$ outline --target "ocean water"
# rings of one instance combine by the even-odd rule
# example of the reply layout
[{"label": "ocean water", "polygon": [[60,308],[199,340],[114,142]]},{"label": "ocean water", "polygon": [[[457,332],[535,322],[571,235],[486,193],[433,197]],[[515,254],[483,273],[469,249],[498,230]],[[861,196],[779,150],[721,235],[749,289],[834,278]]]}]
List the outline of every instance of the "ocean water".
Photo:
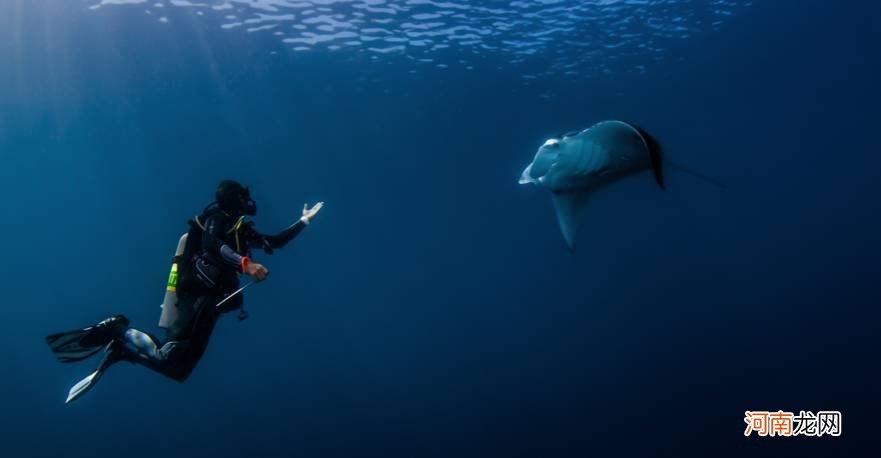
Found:
[{"label": "ocean water", "polygon": [[[869,1],[524,0],[520,1],[344,0],[0,0],[0,196],[4,245],[0,457],[265,457],[864,456],[877,439],[881,401],[878,391],[881,157],[878,144],[880,4]],[[158,333],[156,326],[171,254],[187,220],[211,200],[216,183],[227,177],[249,184],[258,203],[257,228],[275,232],[298,218],[304,202],[326,201],[326,207],[294,243],[270,257],[259,255],[274,275],[245,294],[250,319],[222,318],[203,361],[183,385],[131,364],[116,364],[90,394],[68,406],[63,401],[70,386],[93,369],[94,361],[62,366],[49,354],[42,336],[123,313],[139,328]],[[662,193],[647,175],[632,177],[592,201],[582,220],[575,255],[566,250],[547,191],[516,184],[520,173],[546,138],[615,117],[637,123],[663,142],[668,157],[727,184],[723,190],[671,169]],[[841,410],[842,437],[744,438],[744,410]]]}]

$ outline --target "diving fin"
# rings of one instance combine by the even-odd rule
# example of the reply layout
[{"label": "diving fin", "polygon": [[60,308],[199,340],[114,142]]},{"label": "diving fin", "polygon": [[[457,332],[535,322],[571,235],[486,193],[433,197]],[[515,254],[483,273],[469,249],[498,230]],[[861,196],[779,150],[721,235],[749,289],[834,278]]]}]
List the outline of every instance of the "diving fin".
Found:
[{"label": "diving fin", "polygon": [[73,386],[70,390],[67,398],[65,404],[69,403],[86,393],[100,377],[103,372],[97,369],[96,370]]},{"label": "diving fin", "polygon": [[53,334],[45,338],[48,345],[59,361],[64,362],[74,362],[81,361],[94,355],[107,345],[111,340],[122,335],[129,324],[129,320],[124,315],[116,315],[97,324],[83,329]]},{"label": "diving fin", "polygon": [[102,347],[84,347],[79,344],[79,340],[85,335],[86,330],[80,330],[46,336],[46,340],[58,360],[62,362],[77,362],[88,358],[100,351]]},{"label": "diving fin", "polygon": [[103,358],[97,368],[90,374],[74,385],[69,391],[65,404],[68,404],[77,399],[89,391],[96,384],[103,374],[105,370],[113,364],[123,359],[123,349],[119,347],[124,344],[118,340],[113,340],[105,346],[105,353]]}]

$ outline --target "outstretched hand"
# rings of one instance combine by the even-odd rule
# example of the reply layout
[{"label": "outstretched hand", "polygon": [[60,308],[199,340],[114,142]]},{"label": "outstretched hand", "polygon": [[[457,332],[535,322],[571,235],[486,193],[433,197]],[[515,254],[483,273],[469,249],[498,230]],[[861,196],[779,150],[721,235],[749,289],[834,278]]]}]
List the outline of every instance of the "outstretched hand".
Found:
[{"label": "outstretched hand", "polygon": [[312,222],[311,221],[317,214],[320,211],[324,204],[323,202],[319,202],[309,210],[308,204],[304,204],[302,215],[308,222]]}]

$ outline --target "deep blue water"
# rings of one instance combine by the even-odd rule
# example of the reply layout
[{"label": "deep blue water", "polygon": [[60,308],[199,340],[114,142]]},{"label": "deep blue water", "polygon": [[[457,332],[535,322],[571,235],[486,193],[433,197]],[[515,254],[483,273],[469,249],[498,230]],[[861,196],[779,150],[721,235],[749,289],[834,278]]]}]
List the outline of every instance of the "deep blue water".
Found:
[{"label": "deep blue water", "polygon": [[[860,456],[878,436],[881,397],[878,392],[881,157],[878,144],[880,4],[868,1],[433,2],[333,1],[104,1],[2,0],[0,6],[0,187],[4,260],[0,456],[75,457],[403,456]],[[124,312],[139,327],[155,333],[170,255],[187,219],[211,200],[214,185],[225,177],[249,184],[260,206],[257,227],[272,232],[296,220],[304,202],[326,201],[327,207],[292,245],[264,260],[274,276],[246,294],[251,319],[223,318],[196,373],[182,385],[130,364],[115,365],[92,392],[69,407],[62,404],[68,388],[95,364],[58,365],[45,347],[42,336]],[[631,119],[663,141],[668,157],[727,183],[721,190],[670,169],[666,192],[657,191],[647,176],[635,177],[591,202],[581,226],[576,255],[566,250],[546,191],[517,185],[518,176],[545,138],[610,118]],[[842,410],[843,437],[743,438],[744,410]]]}]

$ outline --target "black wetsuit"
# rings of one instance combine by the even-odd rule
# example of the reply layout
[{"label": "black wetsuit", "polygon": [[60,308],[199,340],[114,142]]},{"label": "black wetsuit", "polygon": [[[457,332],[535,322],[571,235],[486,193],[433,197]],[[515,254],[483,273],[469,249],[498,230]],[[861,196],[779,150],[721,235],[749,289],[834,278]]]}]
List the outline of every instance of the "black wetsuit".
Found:
[{"label": "black wetsuit", "polygon": [[307,223],[302,219],[276,235],[265,235],[254,230],[252,224],[212,206],[200,216],[199,221],[204,229],[201,233],[201,246],[187,259],[181,260],[186,263],[178,289],[178,318],[167,330],[167,340],[163,346],[155,337],[131,327],[124,333],[127,360],[146,366],[162,374],[179,381],[185,380],[199,361],[206,348],[217,319],[222,313],[241,308],[243,303],[241,293],[218,308],[216,304],[239,287],[239,276],[242,272],[242,257],[249,256],[252,249],[262,249],[268,254],[284,246],[300,233]]}]

